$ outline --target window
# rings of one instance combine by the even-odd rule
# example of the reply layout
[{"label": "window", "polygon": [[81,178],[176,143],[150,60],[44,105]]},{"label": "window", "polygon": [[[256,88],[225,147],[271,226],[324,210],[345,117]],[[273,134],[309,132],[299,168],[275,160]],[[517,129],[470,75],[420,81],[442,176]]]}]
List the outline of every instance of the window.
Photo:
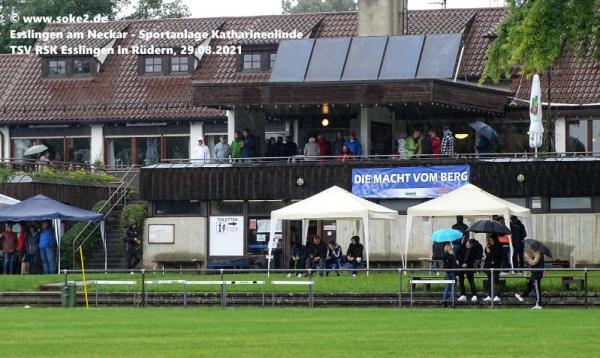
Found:
[{"label": "window", "polygon": [[588,209],[592,208],[592,197],[556,197],[554,198],[550,198],[550,210],[567,210]]},{"label": "window", "polygon": [[210,214],[214,216],[225,215],[244,215],[244,201],[211,201]]},{"label": "window", "polygon": [[171,60],[171,72],[188,72],[189,67],[188,62],[188,57],[186,56],[179,56],[177,57],[173,57]]},{"label": "window", "polygon": [[256,53],[252,54],[244,54],[243,57],[243,70],[260,70],[261,68],[261,54],[257,54]]},{"label": "window", "polygon": [[600,120],[593,120],[592,129],[592,134],[593,132],[592,139],[592,151],[596,153],[600,151]]},{"label": "window", "polygon": [[202,201],[157,201],[155,204],[155,215],[187,215],[206,216],[207,212],[207,203]]},{"label": "window", "polygon": [[65,76],[66,74],[66,61],[64,60],[55,59],[53,60],[49,60],[48,63],[48,75],[51,76]]},{"label": "window", "polygon": [[77,75],[88,74],[92,73],[91,72],[91,63],[90,59],[75,59],[73,62],[73,73]]},{"label": "window", "polygon": [[166,153],[166,159],[189,159],[190,157],[189,153],[190,145],[190,136],[183,136],[181,137],[165,137]]},{"label": "window", "polygon": [[160,57],[149,57],[144,59],[144,73],[161,73],[162,71],[162,58]]},{"label": "window", "polygon": [[131,165],[132,161],[131,142],[131,138],[114,138],[112,139],[108,139],[108,164],[112,166],[127,166]]},{"label": "window", "polygon": [[512,203],[523,207],[527,207],[527,198],[521,197],[517,197],[513,198],[506,198],[504,199]]},{"label": "window", "polygon": [[276,53],[272,53],[268,56],[270,56],[270,68],[272,69],[274,66],[276,58]]},{"label": "window", "polygon": [[572,121],[568,122],[568,134],[569,136],[567,144],[567,151],[572,152],[586,152],[588,147],[588,132],[587,130],[588,126],[586,120]]},{"label": "window", "polygon": [[159,137],[150,137],[146,138],[136,138],[137,142],[136,164],[143,165],[150,165],[159,164],[161,157],[161,145]]},{"label": "window", "polygon": [[[91,138],[67,138],[68,160],[74,163],[91,163],[90,153],[91,143]],[[102,159],[100,158],[94,158],[97,159]]]}]

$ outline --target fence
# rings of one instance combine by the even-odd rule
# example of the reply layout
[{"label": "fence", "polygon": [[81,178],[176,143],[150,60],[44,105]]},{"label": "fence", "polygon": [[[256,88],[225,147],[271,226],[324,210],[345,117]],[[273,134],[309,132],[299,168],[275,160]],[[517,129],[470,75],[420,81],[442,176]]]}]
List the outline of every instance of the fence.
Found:
[{"label": "fence", "polygon": [[[546,301],[543,305],[558,306],[600,306],[600,268],[549,268],[539,269],[525,268],[513,273],[503,272],[499,269],[399,269],[279,270],[233,269],[208,270],[202,269],[116,271],[85,271],[90,277],[89,285],[96,287],[95,304],[99,304],[98,288],[107,289],[100,296],[104,304],[115,305],[125,304],[138,306],[161,305],[219,305],[223,307],[234,305],[287,305],[324,306],[337,305],[360,306],[367,305],[400,307],[418,305],[441,305],[442,291],[448,279],[458,284],[460,273],[474,272],[476,286],[492,298],[496,296],[503,297],[501,302],[478,300],[477,306],[524,305],[512,296],[524,288],[529,275],[533,272],[544,272],[541,288]],[[63,270],[65,293],[68,283],[78,278],[82,271],[76,270]],[[457,273],[456,277],[446,276],[448,272]],[[124,296],[128,297],[134,301],[123,301]],[[359,274],[356,278],[350,273],[355,271]],[[264,294],[270,290],[271,296]],[[475,305],[459,303],[463,306]]]}]

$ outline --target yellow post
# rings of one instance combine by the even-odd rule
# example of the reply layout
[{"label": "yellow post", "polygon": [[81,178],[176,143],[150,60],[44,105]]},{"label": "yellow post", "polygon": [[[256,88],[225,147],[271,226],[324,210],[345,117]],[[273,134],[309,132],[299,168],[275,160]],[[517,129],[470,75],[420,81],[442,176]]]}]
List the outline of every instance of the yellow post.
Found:
[{"label": "yellow post", "polygon": [[82,275],[83,281],[84,293],[86,308],[89,308],[88,297],[87,287],[86,280],[85,272],[84,267],[84,261],[82,247],[79,248],[79,249],[81,264]]}]

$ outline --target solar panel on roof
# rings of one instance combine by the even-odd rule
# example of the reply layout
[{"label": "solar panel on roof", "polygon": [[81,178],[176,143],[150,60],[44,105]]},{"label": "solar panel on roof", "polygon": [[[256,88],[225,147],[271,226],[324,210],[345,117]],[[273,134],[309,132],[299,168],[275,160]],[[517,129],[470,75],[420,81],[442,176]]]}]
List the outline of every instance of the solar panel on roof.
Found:
[{"label": "solar panel on roof", "polygon": [[302,82],[304,79],[315,41],[314,39],[302,39],[300,40],[285,40],[280,43],[277,53],[273,69],[270,78],[270,82]]},{"label": "solar panel on roof", "polygon": [[414,79],[416,75],[422,48],[425,37],[424,35],[410,35],[408,36],[391,36],[388,41],[380,72],[379,79],[388,80]]},{"label": "solar panel on roof", "polygon": [[306,75],[305,81],[336,81],[340,80],[350,43],[351,38],[320,38],[316,40],[311,58]]},{"label": "solar panel on roof", "polygon": [[461,34],[455,33],[451,34],[433,34],[427,35],[423,49],[417,74],[417,78],[444,78],[448,79],[453,77],[459,52],[461,41]]},{"label": "solar panel on roof", "polygon": [[381,64],[387,41],[387,37],[356,37],[352,39],[342,78],[342,80],[377,80]]}]

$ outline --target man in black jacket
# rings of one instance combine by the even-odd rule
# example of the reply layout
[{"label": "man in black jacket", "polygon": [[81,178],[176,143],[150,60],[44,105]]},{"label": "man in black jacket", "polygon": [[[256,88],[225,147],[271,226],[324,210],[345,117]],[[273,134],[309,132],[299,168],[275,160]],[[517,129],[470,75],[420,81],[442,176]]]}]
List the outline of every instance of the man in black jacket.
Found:
[{"label": "man in black jacket", "polygon": [[[362,266],[363,254],[363,249],[364,249],[362,244],[360,244],[360,240],[359,236],[353,236],[351,239],[351,243],[348,248],[346,255],[346,258],[349,265],[354,269],[360,268]],[[357,276],[357,271],[352,271],[352,276],[355,277]]]},{"label": "man in black jacket", "polygon": [[524,241],[527,236],[527,233],[525,227],[519,219],[515,216],[511,216],[510,221],[510,227],[512,235],[513,255],[513,262],[514,268],[524,268]]},{"label": "man in black jacket", "polygon": [[140,234],[137,228],[135,221],[130,221],[128,226],[124,234],[124,238],[126,247],[127,259],[127,265],[128,269],[132,269],[136,267],[141,260],[142,257],[140,248],[141,242]]},{"label": "man in black jacket", "polygon": [[[476,268],[476,264],[481,258],[483,253],[481,247],[475,239],[469,239],[462,245],[460,247],[457,254],[457,260],[459,264],[459,268],[470,269]],[[471,302],[476,303],[478,299],[476,292],[476,287],[474,279],[474,271],[458,271],[459,279],[459,284],[461,292],[461,295],[458,299],[459,302],[465,302],[466,300],[464,278],[467,277],[471,291]]]},{"label": "man in black jacket", "polygon": [[327,246],[321,239],[318,235],[315,235],[312,245],[309,248],[309,255],[306,261],[306,268],[309,269],[317,268],[319,271],[319,275],[322,276],[323,274],[323,270],[325,266],[325,262],[327,254]]},{"label": "man in black jacket", "polygon": [[488,302],[492,300],[492,294],[491,290],[493,281],[494,285],[494,295],[493,299],[495,303],[500,301],[499,293],[500,291],[500,284],[499,277],[503,255],[502,251],[502,247],[498,241],[497,235],[493,234],[487,237],[487,242],[485,250],[485,264],[484,266],[486,269],[495,268],[493,276],[490,271],[485,271],[488,279],[488,295],[483,301]]}]

